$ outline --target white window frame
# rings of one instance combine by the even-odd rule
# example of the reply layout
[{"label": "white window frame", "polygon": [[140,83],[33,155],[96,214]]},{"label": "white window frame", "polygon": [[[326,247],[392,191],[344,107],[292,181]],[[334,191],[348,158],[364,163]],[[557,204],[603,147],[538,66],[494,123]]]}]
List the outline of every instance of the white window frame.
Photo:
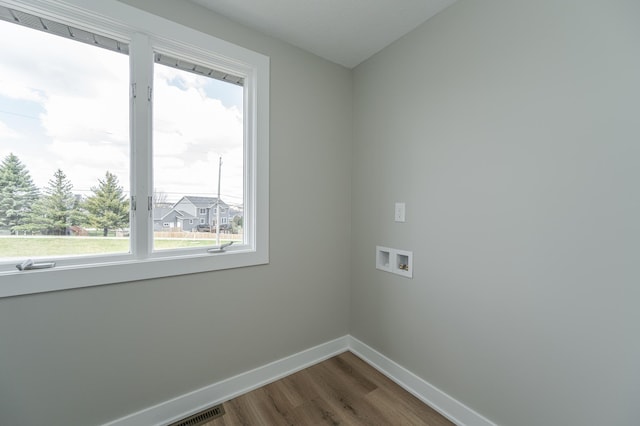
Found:
[{"label": "white window frame", "polygon": [[199,208],[199,214],[202,215],[206,215],[206,208]]},{"label": "white window frame", "polygon": [[221,254],[212,254],[200,248],[176,250],[152,251],[153,218],[146,209],[140,210],[152,193],[151,134],[151,108],[145,96],[131,100],[131,193],[136,197],[138,210],[131,215],[131,239],[132,253],[122,254],[43,259],[56,262],[56,268],[37,270],[0,269],[0,298],[5,297],[117,283],[264,264],[269,262],[268,250],[269,104],[269,58],[263,55],[137,9],[115,0],[67,0],[63,3],[47,0],[0,0],[1,5],[129,43],[130,47],[131,81],[136,83],[138,94],[142,87],[152,87],[153,50],[201,63],[244,77],[244,113],[245,155],[244,220],[245,244],[233,245]]}]

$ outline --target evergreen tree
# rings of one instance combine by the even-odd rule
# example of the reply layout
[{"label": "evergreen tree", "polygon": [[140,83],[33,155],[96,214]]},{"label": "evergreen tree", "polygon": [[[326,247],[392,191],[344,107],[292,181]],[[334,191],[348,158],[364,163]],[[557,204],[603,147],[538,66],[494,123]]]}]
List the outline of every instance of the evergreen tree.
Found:
[{"label": "evergreen tree", "polygon": [[70,217],[71,226],[80,226],[87,222],[87,214],[84,208],[84,204],[83,197],[79,195],[74,195],[73,208]]},{"label": "evergreen tree", "polygon": [[99,180],[99,186],[91,188],[93,195],[88,198],[84,204],[88,214],[87,219],[91,225],[103,230],[103,235],[107,237],[109,229],[117,228],[121,228],[127,225],[129,221],[129,204],[127,198],[123,193],[123,189],[119,184],[116,176],[107,171],[104,180]]},{"label": "evergreen tree", "polygon": [[49,180],[47,188],[44,189],[44,194],[37,203],[34,204],[32,213],[29,219],[29,223],[22,227],[31,230],[39,230],[47,234],[62,235],[66,235],[69,231],[76,206],[76,199],[72,192],[73,185],[67,178],[63,171],[59,169],[54,174],[53,179]]},{"label": "evergreen tree", "polygon": [[18,157],[11,153],[5,158],[0,166],[0,228],[9,229],[13,232],[19,229],[19,227],[27,222],[34,204],[38,198],[38,189],[33,183],[32,179],[25,165],[20,161]]}]

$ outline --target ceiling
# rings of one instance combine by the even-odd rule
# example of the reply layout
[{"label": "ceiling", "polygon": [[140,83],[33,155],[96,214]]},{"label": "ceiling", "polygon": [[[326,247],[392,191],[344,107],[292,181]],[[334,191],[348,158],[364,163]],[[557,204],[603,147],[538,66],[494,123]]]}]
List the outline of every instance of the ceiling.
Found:
[{"label": "ceiling", "polygon": [[234,21],[280,39],[345,67],[352,68],[415,28],[437,13],[451,4],[456,0],[206,0],[190,0]]}]

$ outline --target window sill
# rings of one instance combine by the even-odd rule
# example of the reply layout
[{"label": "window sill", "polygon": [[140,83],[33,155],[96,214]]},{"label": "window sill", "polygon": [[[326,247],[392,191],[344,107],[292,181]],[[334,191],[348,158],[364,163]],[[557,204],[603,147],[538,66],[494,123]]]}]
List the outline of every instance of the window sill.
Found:
[{"label": "window sill", "polygon": [[107,263],[64,266],[44,270],[14,271],[0,273],[0,298],[113,284],[149,279],[183,275],[267,264],[268,256],[257,251],[248,249],[224,253],[155,258],[140,260],[130,260]]}]

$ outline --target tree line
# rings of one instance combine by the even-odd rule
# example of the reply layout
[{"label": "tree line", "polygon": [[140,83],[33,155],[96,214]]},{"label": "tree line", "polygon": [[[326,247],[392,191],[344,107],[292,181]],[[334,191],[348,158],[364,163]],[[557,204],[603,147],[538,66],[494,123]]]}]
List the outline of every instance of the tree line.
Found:
[{"label": "tree line", "polygon": [[102,230],[103,236],[107,236],[110,229],[118,229],[129,226],[129,202],[115,175],[106,170],[104,179],[98,179],[98,185],[91,188],[91,195],[85,198],[73,194],[73,185],[61,169],[57,170],[41,192],[35,185],[26,166],[12,152],[0,163],[0,229],[8,230],[13,234],[24,232],[48,235],[68,235],[72,226],[91,227]]}]

